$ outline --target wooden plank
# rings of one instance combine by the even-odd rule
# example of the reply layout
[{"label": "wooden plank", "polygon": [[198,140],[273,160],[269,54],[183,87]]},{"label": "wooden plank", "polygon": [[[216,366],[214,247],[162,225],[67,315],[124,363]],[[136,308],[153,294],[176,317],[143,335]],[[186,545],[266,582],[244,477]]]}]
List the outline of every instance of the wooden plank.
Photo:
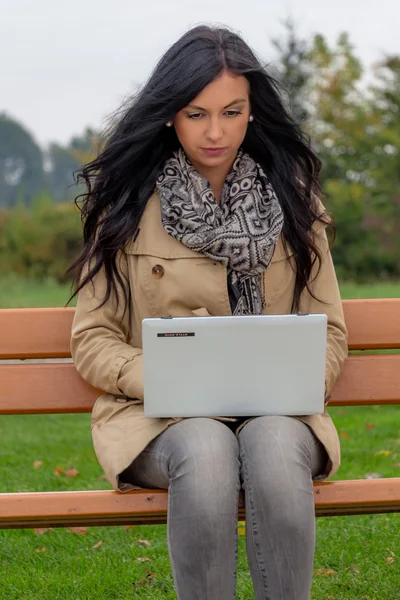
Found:
[{"label": "wooden plank", "polygon": [[400,354],[393,355],[376,355],[350,356],[346,361],[342,374],[333,391],[329,405],[337,406],[350,405],[400,404]]},{"label": "wooden plank", "polygon": [[318,482],[314,483],[314,495],[316,511],[316,516],[330,516],[372,514],[392,512],[400,512],[400,478],[384,478],[375,480],[354,480],[327,482]]},{"label": "wooden plank", "polygon": [[[90,412],[96,398],[102,393],[90,386],[80,377],[72,363],[44,364],[0,364],[0,414],[68,413]],[[400,355],[367,355],[363,356],[352,356],[347,359],[342,376],[334,390],[329,404],[333,406],[354,405],[400,404]]]},{"label": "wooden plank", "polygon": [[73,317],[75,312],[74,308],[39,308],[35,309],[0,309],[0,359],[31,358],[59,358],[70,357],[70,336]]},{"label": "wooden plank", "polygon": [[167,492],[163,490],[136,490],[125,494],[109,491],[57,492],[31,493],[0,494],[0,529],[27,527],[40,527],[112,525],[148,523],[161,523],[166,522],[167,507]]},{"label": "wooden plank", "polygon": [[102,393],[90,386],[81,378],[72,363],[47,363],[43,364],[0,364],[0,414],[29,414],[52,413],[72,413],[91,412],[95,399]]},{"label": "wooden plank", "polygon": [[345,319],[349,334],[349,349],[353,350],[366,349],[396,349],[400,348],[400,299],[369,299],[367,300],[349,300],[343,301]]},{"label": "wooden plank", "polygon": [[[53,492],[0,494],[0,529],[15,528],[113,525],[166,523],[168,498],[166,490],[136,490],[125,494],[111,491]],[[314,484],[314,493],[316,516],[331,516],[365,514],[372,514],[384,512],[400,512],[400,478],[375,480],[358,480],[327,482],[318,482]],[[244,504],[242,496],[237,517],[244,520]]]},{"label": "wooden plank", "polygon": [[[70,357],[69,343],[71,326],[75,310],[74,308],[41,308],[37,309],[0,309],[0,359],[31,358],[57,358]],[[349,331],[349,349],[389,349],[400,348],[400,299],[377,299],[375,300],[348,300],[343,302],[346,321]]]}]

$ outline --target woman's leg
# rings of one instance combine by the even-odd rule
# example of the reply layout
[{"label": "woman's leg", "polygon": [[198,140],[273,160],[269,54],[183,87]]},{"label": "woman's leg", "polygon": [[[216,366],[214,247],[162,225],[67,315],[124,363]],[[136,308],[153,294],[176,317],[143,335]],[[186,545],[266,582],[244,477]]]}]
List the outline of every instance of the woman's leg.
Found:
[{"label": "woman's leg", "polygon": [[306,425],[297,419],[289,417],[272,416],[253,419],[240,432],[238,437],[242,467],[241,471],[246,500],[246,539],[248,558],[253,581],[256,600],[309,600],[312,580],[315,543],[315,517],[312,478],[322,472],[327,460],[326,450]]},{"label": "woman's leg", "polygon": [[143,487],[169,489],[168,510],[168,539],[170,556],[177,593],[179,600],[234,600],[236,585],[238,496],[240,488],[240,467],[238,442],[233,432],[223,423],[208,418],[193,418],[184,420],[168,428],[149,445],[122,475],[122,479]]}]

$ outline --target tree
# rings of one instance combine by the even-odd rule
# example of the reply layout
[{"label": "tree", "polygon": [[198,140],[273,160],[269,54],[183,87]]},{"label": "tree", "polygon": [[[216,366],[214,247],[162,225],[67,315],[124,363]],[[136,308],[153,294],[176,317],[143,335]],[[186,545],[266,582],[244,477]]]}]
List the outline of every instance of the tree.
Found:
[{"label": "tree", "polygon": [[50,167],[48,174],[48,179],[49,187],[56,202],[63,202],[72,198],[76,193],[73,176],[73,172],[78,168],[79,164],[78,160],[74,157],[71,151],[67,148],[56,143],[51,143],[47,151],[47,155]]},{"label": "tree", "polygon": [[306,108],[307,87],[311,74],[309,55],[310,50],[308,41],[300,38],[297,33],[293,20],[287,19],[283,24],[286,30],[286,35],[283,40],[279,39],[272,39],[272,43],[277,52],[277,60],[274,64],[277,78],[282,85],[286,93],[286,101],[291,112],[297,121],[302,122],[306,121],[308,116],[308,112]]},{"label": "tree", "polygon": [[15,204],[18,198],[28,203],[33,195],[41,191],[45,185],[45,178],[42,152],[32,136],[20,123],[4,114],[0,114],[0,206],[11,205]]},{"label": "tree", "polygon": [[49,185],[56,201],[60,202],[76,197],[80,190],[74,185],[74,172],[83,164],[93,159],[97,151],[97,141],[100,135],[91,128],[87,128],[81,136],[74,136],[70,141],[67,146],[62,146],[56,143],[52,143],[47,150],[47,155],[50,167],[48,174]]},{"label": "tree", "polygon": [[355,55],[347,34],[341,34],[335,47],[330,48],[321,34],[315,37],[310,56],[312,67],[309,93],[310,131],[314,146],[323,163],[322,178],[322,187],[327,196],[327,207],[333,213],[337,228],[337,238],[333,251],[340,275],[360,280],[378,276],[400,276],[399,203],[393,200],[399,187],[399,167],[397,149],[400,142],[397,111],[399,76],[393,68],[397,61],[385,65],[385,77],[381,77],[381,85],[369,90],[362,80],[363,71],[361,63]]}]

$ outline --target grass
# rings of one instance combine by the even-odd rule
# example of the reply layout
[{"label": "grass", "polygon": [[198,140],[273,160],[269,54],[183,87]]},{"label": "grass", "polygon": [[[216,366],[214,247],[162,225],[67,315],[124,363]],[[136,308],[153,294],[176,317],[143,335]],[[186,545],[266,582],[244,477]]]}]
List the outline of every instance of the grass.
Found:
[{"label": "grass", "polygon": [[70,295],[72,287],[68,284],[60,284],[53,280],[46,280],[40,283],[30,280],[26,280],[16,276],[8,276],[0,278],[0,308],[48,307],[64,306]]},{"label": "grass", "polygon": [[[75,600],[176,599],[168,557],[165,526],[146,526],[127,529],[123,527],[92,527],[82,536],[67,530],[57,529],[39,536],[32,530],[0,531],[0,600]],[[1,491],[37,491],[87,489],[109,489],[108,483],[104,481],[92,447],[89,415],[27,415],[0,417],[0,437]],[[326,518],[317,519],[317,543],[312,600],[400,600],[398,540],[400,527],[400,515],[384,515]],[[400,476],[400,412],[398,407],[370,407],[332,408],[331,413],[341,437],[342,447],[342,466],[335,479],[363,478],[373,473],[386,477]],[[70,290],[49,282],[39,287],[10,278],[0,283],[0,306],[63,306]],[[372,286],[342,285],[342,297],[400,297],[400,283]],[[238,600],[253,598],[251,582],[247,566],[244,536],[239,537]],[[80,473],[73,477],[54,473],[58,466],[62,471],[71,466]],[[150,546],[143,546],[140,540],[149,540]],[[34,467],[34,461],[41,461],[40,466]],[[137,558],[150,558],[145,563]]]},{"label": "grass", "polygon": [[[8,276],[0,278],[0,308],[44,307],[64,306],[68,299],[71,291],[69,284],[59,284],[53,280],[47,280],[41,283],[23,279],[15,276]],[[343,298],[365,298],[400,297],[400,282],[387,282],[381,283],[360,285],[351,283],[344,283],[340,285]],[[72,307],[76,302],[71,302]]]},{"label": "grass", "polygon": [[342,297],[347,299],[354,298],[395,298],[400,297],[400,282],[378,282],[380,283],[365,284],[341,283],[340,286]]}]

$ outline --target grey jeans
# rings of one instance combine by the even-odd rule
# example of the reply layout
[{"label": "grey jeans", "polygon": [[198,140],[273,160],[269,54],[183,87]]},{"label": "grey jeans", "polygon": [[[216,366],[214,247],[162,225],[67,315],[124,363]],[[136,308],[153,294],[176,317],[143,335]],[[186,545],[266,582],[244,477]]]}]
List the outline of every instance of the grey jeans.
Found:
[{"label": "grey jeans", "polygon": [[327,460],[326,450],[306,425],[293,417],[256,417],[243,427],[237,436],[225,423],[207,418],[186,419],[170,427],[154,440],[122,475],[123,480],[148,488],[168,488],[168,545],[178,600],[235,600],[237,556],[237,515],[239,490],[244,487],[246,502],[246,547],[256,600],[309,600],[313,569],[315,541],[315,520],[312,479],[323,471]]}]

